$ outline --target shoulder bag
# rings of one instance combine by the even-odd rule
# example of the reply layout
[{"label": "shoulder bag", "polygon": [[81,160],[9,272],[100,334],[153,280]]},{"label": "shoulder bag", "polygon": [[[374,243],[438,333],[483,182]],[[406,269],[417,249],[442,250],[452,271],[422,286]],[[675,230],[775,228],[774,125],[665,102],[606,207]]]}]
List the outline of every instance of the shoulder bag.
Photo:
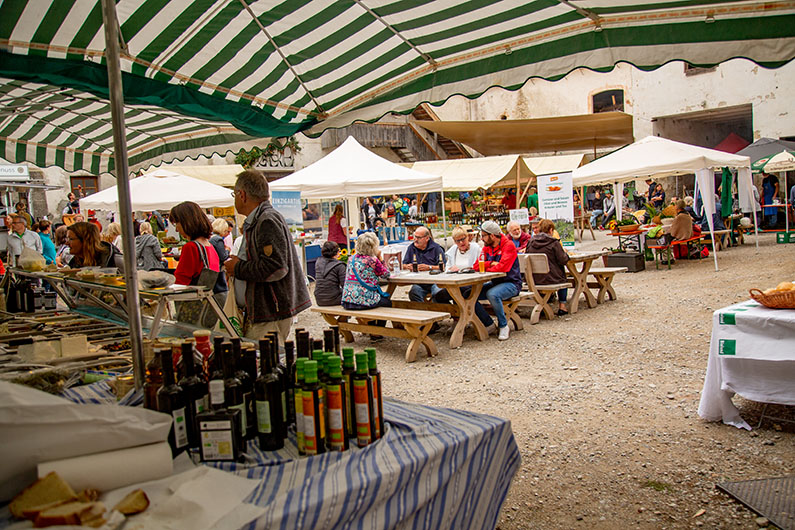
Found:
[{"label": "shoulder bag", "polygon": [[[214,326],[218,319],[211,307],[205,300],[197,300],[193,301],[187,301],[179,303],[176,317],[178,321],[198,326],[203,328],[210,329]],[[199,274],[191,280],[190,285],[200,286],[212,292],[219,274],[220,273],[209,268],[207,255],[204,246],[194,241],[187,244],[192,243],[196,245],[203,266]]]}]

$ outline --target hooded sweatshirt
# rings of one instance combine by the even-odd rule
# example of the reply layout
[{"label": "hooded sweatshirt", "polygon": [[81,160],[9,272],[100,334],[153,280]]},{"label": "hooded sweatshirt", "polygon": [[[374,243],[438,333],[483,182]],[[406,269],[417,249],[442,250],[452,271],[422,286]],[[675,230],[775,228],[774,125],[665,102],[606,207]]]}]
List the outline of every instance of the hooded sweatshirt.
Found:
[{"label": "hooded sweatshirt", "polygon": [[550,271],[546,274],[534,274],[533,277],[536,284],[541,285],[547,285],[566,282],[565,264],[569,261],[569,257],[563,249],[560,241],[545,233],[539,233],[534,235],[527,247],[528,253],[542,253],[546,255],[548,260]]}]

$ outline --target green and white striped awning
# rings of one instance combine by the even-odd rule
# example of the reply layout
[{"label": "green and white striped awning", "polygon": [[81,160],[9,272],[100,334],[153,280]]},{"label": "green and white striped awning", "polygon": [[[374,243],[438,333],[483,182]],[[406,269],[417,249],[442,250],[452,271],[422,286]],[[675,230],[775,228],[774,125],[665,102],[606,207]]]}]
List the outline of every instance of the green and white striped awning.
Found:
[{"label": "green and white striped awning", "polygon": [[[421,102],[441,103],[455,93],[475,97],[494,85],[516,90],[532,76],[555,80],[580,67],[606,71],[622,60],[649,70],[676,59],[708,67],[741,56],[766,67],[778,67],[795,57],[795,1],[637,0],[343,0],[261,0],[118,0],[116,9],[121,33],[122,65],[131,157],[165,157],[172,149],[184,153],[196,149],[217,150],[224,144],[258,137],[284,137],[303,131],[311,135],[358,120],[373,121],[390,112],[410,112]],[[108,94],[101,9],[98,0],[3,0],[0,6],[0,76],[3,86],[0,120],[0,155],[12,161],[55,163],[71,169],[106,169],[111,156],[110,113],[100,107]]]}]

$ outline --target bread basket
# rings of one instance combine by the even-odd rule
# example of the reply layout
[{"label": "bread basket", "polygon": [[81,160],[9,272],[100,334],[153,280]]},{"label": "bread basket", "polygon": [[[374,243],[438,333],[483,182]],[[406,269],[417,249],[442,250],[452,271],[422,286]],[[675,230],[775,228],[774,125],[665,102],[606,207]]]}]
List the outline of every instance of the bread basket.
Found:
[{"label": "bread basket", "polygon": [[795,309],[795,290],[775,292],[770,294],[765,294],[760,290],[752,287],[749,291],[751,298],[766,307],[778,309]]}]

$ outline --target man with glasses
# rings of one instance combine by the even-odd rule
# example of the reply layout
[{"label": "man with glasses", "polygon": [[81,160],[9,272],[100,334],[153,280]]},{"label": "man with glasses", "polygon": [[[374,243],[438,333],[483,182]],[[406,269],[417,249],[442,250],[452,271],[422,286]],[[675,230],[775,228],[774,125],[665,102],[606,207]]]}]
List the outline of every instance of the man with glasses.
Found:
[{"label": "man with glasses", "polygon": [[11,232],[9,232],[7,238],[8,262],[12,264],[16,265],[16,261],[21,254],[23,249],[27,247],[43,255],[43,248],[41,239],[37,233],[27,229],[27,222],[25,218],[17,214],[13,214],[7,219],[10,219]]},{"label": "man with glasses", "polygon": [[[522,286],[522,279],[517,250],[511,240],[503,234],[498,224],[492,221],[486,221],[481,226],[481,240],[483,244],[483,253],[486,263],[486,272],[506,272],[506,276],[485,283],[479,296],[479,300],[488,299],[497,318],[499,330],[498,340],[505,340],[509,339],[509,329],[507,319],[504,312],[503,301],[518,295]],[[496,329],[493,321],[481,304],[477,302],[475,308],[475,313],[490,333]]]},{"label": "man with glasses", "polygon": [[[403,270],[412,270],[415,259],[418,265],[418,272],[427,272],[433,270],[439,270],[440,258],[443,259],[444,252],[441,246],[432,240],[430,230],[422,225],[414,231],[414,241],[407,249],[403,259]],[[430,285],[426,284],[418,284],[412,286],[409,292],[409,297],[411,301],[418,302],[423,302],[427,294],[434,295],[441,290],[434,284]]]}]

